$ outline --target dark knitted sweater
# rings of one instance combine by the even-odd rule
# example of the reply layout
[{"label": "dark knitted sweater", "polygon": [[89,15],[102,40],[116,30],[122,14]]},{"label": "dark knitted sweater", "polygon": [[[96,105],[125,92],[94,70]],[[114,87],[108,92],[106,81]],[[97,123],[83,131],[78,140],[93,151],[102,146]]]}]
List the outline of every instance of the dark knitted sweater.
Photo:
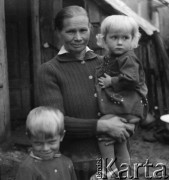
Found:
[{"label": "dark knitted sweater", "polygon": [[97,103],[97,99],[95,93],[94,77],[96,65],[97,66],[100,64],[101,60],[99,60],[96,54],[91,51],[87,52],[85,57],[85,61],[81,61],[76,59],[72,57],[68,54],[58,55],[49,61],[41,65],[38,74],[38,82],[39,90],[38,95],[39,105],[44,105],[53,106],[59,109],[63,112],[65,116],[65,120],[66,134],[68,137],[79,138],[87,138],[92,137],[96,135],[96,124],[99,117],[99,111]]}]

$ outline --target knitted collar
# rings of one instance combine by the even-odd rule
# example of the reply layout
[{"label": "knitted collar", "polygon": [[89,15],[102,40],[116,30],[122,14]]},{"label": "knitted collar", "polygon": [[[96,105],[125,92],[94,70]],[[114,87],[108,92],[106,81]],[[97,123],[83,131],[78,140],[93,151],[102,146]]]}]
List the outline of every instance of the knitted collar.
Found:
[{"label": "knitted collar", "polygon": [[[62,46],[59,52],[58,51],[58,55],[60,55],[64,54],[69,53],[65,48],[65,46]],[[91,51],[92,51],[87,45],[86,50],[86,52]]]}]

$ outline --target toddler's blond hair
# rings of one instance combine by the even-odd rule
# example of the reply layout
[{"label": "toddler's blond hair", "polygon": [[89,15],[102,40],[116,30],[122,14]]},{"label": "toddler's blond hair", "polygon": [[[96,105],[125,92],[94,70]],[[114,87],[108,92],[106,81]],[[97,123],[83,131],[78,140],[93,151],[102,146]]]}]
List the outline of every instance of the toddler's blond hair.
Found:
[{"label": "toddler's blond hair", "polygon": [[117,31],[131,32],[132,38],[131,49],[136,48],[138,47],[138,43],[141,36],[141,34],[139,32],[139,27],[135,20],[131,17],[123,15],[112,15],[107,17],[102,21],[101,26],[101,34],[97,35],[97,44],[102,47],[104,47],[104,41],[108,32],[111,30],[112,31],[119,32]]}]

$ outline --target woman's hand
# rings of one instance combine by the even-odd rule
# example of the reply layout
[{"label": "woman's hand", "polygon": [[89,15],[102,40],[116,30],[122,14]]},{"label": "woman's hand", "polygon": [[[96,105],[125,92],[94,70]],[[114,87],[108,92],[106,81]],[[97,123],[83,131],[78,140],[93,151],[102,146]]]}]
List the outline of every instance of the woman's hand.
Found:
[{"label": "woman's hand", "polygon": [[130,124],[123,118],[113,115],[106,115],[102,117],[98,120],[97,127],[97,131],[98,133],[107,135],[120,142],[125,141],[130,137],[131,136],[129,135],[134,133],[135,126],[134,122],[133,125],[131,122]]}]

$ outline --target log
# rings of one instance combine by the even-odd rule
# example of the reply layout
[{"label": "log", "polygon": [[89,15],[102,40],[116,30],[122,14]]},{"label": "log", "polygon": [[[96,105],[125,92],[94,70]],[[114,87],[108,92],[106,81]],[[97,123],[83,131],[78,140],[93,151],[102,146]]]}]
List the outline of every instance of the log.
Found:
[{"label": "log", "polygon": [[31,0],[31,17],[32,33],[32,49],[33,65],[33,90],[34,94],[33,103],[36,107],[37,101],[36,103],[37,95],[37,71],[39,67],[41,64],[41,53],[40,40],[40,36],[39,19],[39,0]]},{"label": "log", "polygon": [[10,137],[10,117],[9,98],[9,91],[8,78],[7,57],[7,53],[5,35],[5,15],[4,4],[4,0],[0,0],[0,39],[0,142],[4,141],[5,140]]}]

